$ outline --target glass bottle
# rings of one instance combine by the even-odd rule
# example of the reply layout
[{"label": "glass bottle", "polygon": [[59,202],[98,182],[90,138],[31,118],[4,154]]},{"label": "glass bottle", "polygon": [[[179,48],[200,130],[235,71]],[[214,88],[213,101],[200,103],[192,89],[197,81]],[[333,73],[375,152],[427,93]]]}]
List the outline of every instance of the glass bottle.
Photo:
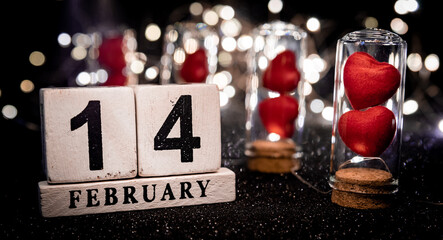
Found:
[{"label": "glass bottle", "polygon": [[292,167],[299,166],[298,160],[293,157],[296,152],[301,150],[298,143],[303,130],[305,111],[304,105],[303,86],[304,81],[303,77],[302,64],[306,54],[306,32],[292,24],[279,21],[274,21],[262,25],[254,29],[254,44],[250,51],[250,65],[251,77],[247,86],[245,105],[247,113],[246,128],[246,146],[245,153],[249,158],[248,165],[250,169],[265,172],[289,172]]},{"label": "glass bottle", "polygon": [[[402,108],[404,99],[404,90],[407,44],[398,35],[388,31],[379,29],[366,29],[359,31],[352,32],[338,40],[336,56],[334,99],[334,112],[331,145],[331,159],[329,185],[333,188],[332,201],[340,205],[357,208],[377,208],[387,206],[383,196],[392,194],[398,191],[398,178],[401,152],[401,139],[403,124]],[[352,197],[368,199],[357,204],[357,200],[345,197],[355,193]]]}]

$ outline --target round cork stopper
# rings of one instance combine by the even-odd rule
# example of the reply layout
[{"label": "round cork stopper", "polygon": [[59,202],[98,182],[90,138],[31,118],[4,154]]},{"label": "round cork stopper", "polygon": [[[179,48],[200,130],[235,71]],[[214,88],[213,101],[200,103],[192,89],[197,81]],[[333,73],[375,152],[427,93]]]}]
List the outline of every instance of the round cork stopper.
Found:
[{"label": "round cork stopper", "polygon": [[345,168],[337,171],[335,175],[337,181],[341,181],[352,184],[367,185],[375,186],[376,185],[384,185],[392,181],[392,177],[391,173],[383,170],[371,168]]},{"label": "round cork stopper", "polygon": [[257,157],[280,158],[291,158],[295,151],[296,144],[290,139],[283,140],[274,142],[262,140],[257,140],[248,146],[248,148],[245,153],[248,156],[253,157]]},{"label": "round cork stopper", "polygon": [[299,160],[294,158],[274,158],[260,157],[256,157],[254,158],[249,158],[248,161],[248,169],[253,171],[257,171],[265,173],[287,173],[291,172],[291,169],[294,168],[299,169],[301,165]]}]

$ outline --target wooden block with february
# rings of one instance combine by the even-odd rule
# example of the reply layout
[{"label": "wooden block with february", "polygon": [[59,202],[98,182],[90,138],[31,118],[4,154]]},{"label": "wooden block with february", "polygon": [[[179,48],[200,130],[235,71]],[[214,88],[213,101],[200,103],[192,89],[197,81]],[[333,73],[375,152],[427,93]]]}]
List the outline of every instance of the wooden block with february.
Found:
[{"label": "wooden block with february", "polygon": [[189,85],[149,86],[134,86],[136,101],[137,122],[138,170],[140,176],[159,176],[209,172],[218,170],[221,164],[220,110],[218,89],[215,85],[203,84],[193,84]]},{"label": "wooden block with february", "polygon": [[41,103],[43,153],[46,160],[47,179],[49,183],[64,183],[94,181],[112,179],[131,178],[136,176],[137,172],[135,109],[134,93],[130,87],[97,87],[93,88],[64,88],[42,89],[40,93]]},{"label": "wooden block with february", "polygon": [[196,205],[234,201],[236,197],[235,184],[235,173],[226,168],[220,168],[217,172],[198,174],[175,176],[144,178],[137,178],[133,179],[83,183],[50,185],[45,181],[39,182],[41,212],[44,217],[71,216],[75,215],[138,210],[180,206]]}]

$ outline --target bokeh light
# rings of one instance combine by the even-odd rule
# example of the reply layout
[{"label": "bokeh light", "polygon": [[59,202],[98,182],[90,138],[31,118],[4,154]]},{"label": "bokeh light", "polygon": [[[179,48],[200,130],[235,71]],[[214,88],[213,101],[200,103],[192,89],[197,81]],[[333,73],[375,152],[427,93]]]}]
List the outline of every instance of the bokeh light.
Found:
[{"label": "bokeh light", "polygon": [[42,52],[38,51],[33,51],[29,56],[29,61],[32,65],[37,66],[42,66],[45,62],[45,56]]},{"label": "bokeh light", "polygon": [[20,87],[21,91],[25,93],[29,93],[33,91],[35,87],[33,82],[29,80],[25,79],[27,80],[23,80],[20,84]]},{"label": "bokeh light", "polygon": [[145,36],[148,41],[156,41],[160,38],[161,34],[161,30],[157,24],[152,23],[148,25],[145,30]]}]

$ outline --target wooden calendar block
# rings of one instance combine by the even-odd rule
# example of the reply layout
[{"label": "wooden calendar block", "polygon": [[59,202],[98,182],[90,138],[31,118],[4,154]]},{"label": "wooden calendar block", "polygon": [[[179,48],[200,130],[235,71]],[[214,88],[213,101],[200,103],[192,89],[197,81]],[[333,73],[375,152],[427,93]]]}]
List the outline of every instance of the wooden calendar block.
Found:
[{"label": "wooden calendar block", "polygon": [[139,176],[159,176],[209,172],[218,170],[221,165],[220,107],[219,102],[219,93],[216,85],[200,84],[189,85],[145,86],[140,85],[134,87],[136,100],[137,122],[138,166]]},{"label": "wooden calendar block", "polygon": [[129,87],[97,87],[93,88],[69,88],[41,89],[42,130],[43,152],[46,160],[47,180],[51,183],[63,183],[93,181],[136,177],[137,171],[135,105],[133,89]]},{"label": "wooden calendar block", "polygon": [[235,182],[235,173],[226,168],[221,168],[216,172],[210,173],[163,177],[141,178],[122,180],[69,184],[50,185],[45,181],[39,183],[41,211],[44,217],[51,217],[77,215],[112,212],[126,211],[183,206],[227,202],[234,201],[236,197]]}]

